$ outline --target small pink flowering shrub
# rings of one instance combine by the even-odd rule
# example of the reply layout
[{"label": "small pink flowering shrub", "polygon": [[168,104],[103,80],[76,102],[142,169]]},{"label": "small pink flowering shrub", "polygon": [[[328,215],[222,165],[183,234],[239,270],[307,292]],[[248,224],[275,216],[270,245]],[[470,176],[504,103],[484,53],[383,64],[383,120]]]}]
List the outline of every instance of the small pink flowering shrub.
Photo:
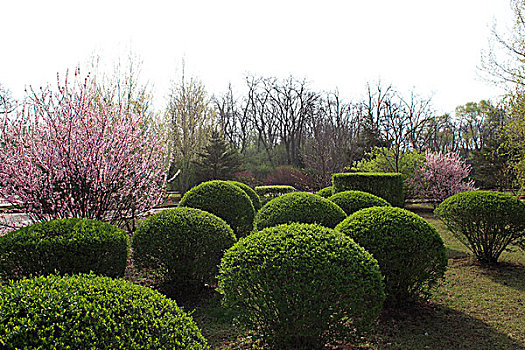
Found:
[{"label": "small pink flowering shrub", "polygon": [[22,106],[20,111],[0,116],[0,197],[13,205],[21,205],[28,216],[34,222],[67,217],[86,218],[121,223],[123,219],[131,217],[154,206],[161,198],[166,175],[165,158],[165,145],[162,138],[150,131],[151,125],[140,115],[126,112],[127,106],[100,98],[87,77],[82,83],[77,70],[74,83],[70,83],[66,77],[64,84],[58,83],[58,91],[54,92],[48,87],[37,91],[31,90]]}]

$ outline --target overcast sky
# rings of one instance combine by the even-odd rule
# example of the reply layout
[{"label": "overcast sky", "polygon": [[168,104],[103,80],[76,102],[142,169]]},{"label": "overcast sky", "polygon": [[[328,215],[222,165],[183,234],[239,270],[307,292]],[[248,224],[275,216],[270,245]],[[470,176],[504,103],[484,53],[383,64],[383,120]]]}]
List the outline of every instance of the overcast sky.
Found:
[{"label": "overcast sky", "polygon": [[321,90],[338,89],[346,99],[358,99],[365,91],[366,82],[380,81],[394,84],[401,91],[412,89],[424,96],[433,95],[434,106],[441,112],[452,112],[457,105],[497,97],[501,92],[480,79],[477,68],[480,64],[481,50],[487,49],[491,28],[495,21],[501,29],[510,28],[512,16],[508,0],[369,0],[277,1],[223,0],[163,1],[157,0],[129,1],[103,0],[79,1],[2,0],[0,5],[2,38],[0,45],[0,82],[20,98],[26,85],[38,86],[56,82],[56,75],[85,62],[95,52],[108,62],[124,56],[131,50],[143,59],[143,78],[154,85],[159,109],[167,94],[171,81],[177,78],[181,70],[181,60],[185,60],[186,72],[202,80],[210,94],[226,91],[229,82],[241,88],[245,74],[284,77],[291,75],[309,80],[313,88]]}]

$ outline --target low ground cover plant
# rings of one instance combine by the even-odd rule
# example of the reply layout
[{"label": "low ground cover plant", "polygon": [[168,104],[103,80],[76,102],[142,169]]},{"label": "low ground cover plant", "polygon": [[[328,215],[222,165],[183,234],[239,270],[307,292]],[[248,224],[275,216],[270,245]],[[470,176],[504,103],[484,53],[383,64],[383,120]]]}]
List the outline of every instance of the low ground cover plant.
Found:
[{"label": "low ground cover plant", "polygon": [[298,222],[303,223],[317,223],[326,227],[333,228],[346,217],[345,212],[334,203],[323,197],[309,193],[303,192],[292,192],[273,199],[262,207],[257,214],[255,218],[255,226],[257,230],[286,223]]},{"label": "low ground cover plant", "polygon": [[242,238],[226,252],[220,267],[219,287],[224,296],[224,304],[233,310],[241,324],[257,333],[268,347],[276,349],[321,349],[328,342],[350,338],[368,329],[380,313],[384,297],[383,283],[377,262],[370,254],[352,240],[342,234],[318,225],[293,223],[271,227]]},{"label": "low ground cover plant", "polygon": [[357,211],[365,208],[377,206],[390,206],[390,204],[385,200],[379,197],[366,192],[358,191],[342,191],[344,192],[339,192],[329,197],[328,199],[336,204],[344,210],[347,215],[352,214]]},{"label": "low ground cover plant", "polygon": [[5,349],[179,349],[208,349],[206,341],[192,319],[178,307],[174,301],[151,289],[118,279],[88,275],[59,276],[51,275],[16,281],[0,286],[0,348]]},{"label": "low ground cover plant", "polygon": [[235,244],[236,238],[232,230],[225,221],[214,215],[198,209],[180,207],[175,209],[165,210],[146,219],[140,224],[133,237],[132,243],[134,264],[138,271],[145,271],[153,274],[157,288],[169,295],[185,297],[192,293],[198,292],[207,284],[215,284],[215,277],[218,271],[218,266],[225,250]]},{"label": "low ground cover plant", "polygon": [[237,237],[242,237],[250,233],[253,228],[255,210],[249,196],[242,190],[239,187],[225,181],[217,180],[212,180],[200,184],[187,191],[181,199],[179,203],[179,207],[190,207],[200,209],[211,213],[221,218],[227,222],[233,230]]},{"label": "low ground cover plant", "polygon": [[386,304],[395,306],[413,302],[421,296],[427,296],[432,288],[444,275],[448,262],[443,241],[435,229],[423,219],[417,215],[404,209],[392,207],[374,207],[361,210],[351,215],[337,226],[336,230],[348,236],[372,254],[378,261],[382,273],[385,278]]},{"label": "low ground cover plant", "polygon": [[48,221],[35,224],[11,231],[0,237],[0,276],[5,279],[17,279],[31,275],[43,275],[52,273],[56,271],[62,273],[87,273],[91,271],[97,274],[113,277],[123,276],[127,263],[129,252],[129,238],[124,231],[110,224],[90,219],[69,218]]},{"label": "low ground cover plant", "polygon": [[523,242],[525,238],[525,204],[516,197],[504,193],[489,191],[469,191],[456,194],[446,199],[436,208],[435,213],[446,225],[456,238],[472,252],[478,261],[489,264],[497,263],[501,254],[510,244]]}]

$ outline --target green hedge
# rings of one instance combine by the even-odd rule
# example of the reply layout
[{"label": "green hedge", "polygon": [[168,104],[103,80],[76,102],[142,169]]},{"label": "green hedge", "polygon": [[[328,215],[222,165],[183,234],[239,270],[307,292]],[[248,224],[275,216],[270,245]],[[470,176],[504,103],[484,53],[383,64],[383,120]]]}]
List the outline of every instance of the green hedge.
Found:
[{"label": "green hedge", "polygon": [[186,192],[179,203],[179,207],[190,207],[200,209],[211,213],[221,218],[227,222],[234,231],[237,237],[241,237],[248,234],[252,231],[255,212],[254,207],[250,198],[245,192],[238,187],[226,181],[216,180],[204,182],[194,187]]},{"label": "green hedge", "polygon": [[123,280],[90,275],[58,276],[51,275],[13,281],[0,287],[0,348],[5,349],[176,349],[208,349],[206,341],[192,319],[179,308],[175,302],[155,291]]},{"label": "green hedge", "polygon": [[139,271],[153,272],[155,283],[159,289],[170,296],[185,297],[202,289],[206,283],[210,285],[214,284],[219,264],[225,250],[233,245],[236,240],[234,233],[225,221],[214,215],[198,209],[190,208],[174,208],[176,209],[165,210],[146,219],[140,224],[133,237],[132,245],[134,262],[136,267]]},{"label": "green hedge", "polygon": [[340,222],[346,218],[345,212],[335,204],[327,199],[320,196],[304,192],[292,192],[273,199],[261,208],[255,218],[255,226],[257,230],[277,225],[296,222],[305,223],[316,223],[326,227],[333,228]]},{"label": "green hedge", "polygon": [[56,271],[60,273],[87,273],[91,271],[97,274],[113,277],[123,276],[129,253],[129,238],[124,231],[110,224],[94,220],[74,218],[47,221],[22,228],[7,233],[0,238],[0,276],[5,279],[17,279],[31,275],[43,275],[52,273]]},{"label": "green hedge", "polygon": [[325,343],[344,339],[369,329],[381,311],[384,298],[383,282],[376,260],[366,251],[352,240],[330,229],[317,225],[296,223],[268,228],[241,239],[226,252],[221,264],[219,277],[219,291],[224,294],[223,303],[233,310],[240,323],[262,337],[268,348],[281,349],[323,349]]},{"label": "green hedge", "polygon": [[250,198],[256,212],[262,207],[261,201],[259,195],[249,186],[241,182],[237,181],[230,181],[232,180],[228,181],[227,182],[237,186],[243,190]]},{"label": "green hedge", "polygon": [[444,275],[448,263],[445,247],[441,237],[431,225],[419,216],[404,209],[392,207],[374,207],[361,210],[351,215],[336,227],[336,231],[344,233],[369,252],[377,259],[382,273],[385,278],[385,288],[387,296],[387,303],[391,305],[399,305],[412,302],[421,296],[427,297],[431,289]]},{"label": "green hedge", "polygon": [[468,191],[453,195],[445,200],[436,208],[435,213],[446,225],[456,238],[472,251],[476,258],[483,263],[496,263],[499,257],[509,244],[524,242],[525,238],[525,204],[516,197],[503,193],[488,191]]},{"label": "green hedge", "polygon": [[339,192],[329,197],[328,199],[336,204],[344,210],[347,215],[349,215],[355,212],[365,208],[377,206],[390,206],[390,204],[384,199],[369,193],[364,192],[360,191],[342,191],[344,192]]},{"label": "green hedge", "polygon": [[393,206],[400,207],[404,207],[403,175],[399,173],[338,173],[332,175],[333,185],[333,190],[334,194],[349,190],[357,190],[373,194],[384,199]]},{"label": "green hedge", "polygon": [[333,195],[333,188],[332,186],[328,186],[318,191],[316,194],[322,197],[327,198],[328,198]]}]

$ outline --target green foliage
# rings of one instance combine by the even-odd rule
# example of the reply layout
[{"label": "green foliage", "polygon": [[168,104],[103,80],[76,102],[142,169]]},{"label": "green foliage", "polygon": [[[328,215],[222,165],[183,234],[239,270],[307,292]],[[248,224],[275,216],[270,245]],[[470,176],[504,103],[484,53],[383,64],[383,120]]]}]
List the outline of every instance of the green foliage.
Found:
[{"label": "green foliage", "polygon": [[344,192],[339,192],[329,197],[328,199],[336,204],[345,211],[346,214],[349,215],[359,210],[370,207],[379,206],[391,206],[388,202],[381,198],[372,194],[360,191],[342,191]]},{"label": "green foliage", "polygon": [[255,220],[255,226],[257,230],[277,225],[296,222],[305,223],[316,223],[326,227],[333,228],[340,222],[346,218],[345,212],[335,204],[327,199],[320,196],[304,192],[294,192],[283,195],[272,200],[262,207],[256,215]]},{"label": "green foliage", "polygon": [[260,197],[263,205],[275,198],[287,193],[295,192],[297,190],[293,186],[285,185],[268,185],[264,186],[256,186],[255,189],[256,192]]},{"label": "green foliage", "polygon": [[38,223],[9,232],[0,238],[0,275],[5,279],[18,279],[31,275],[46,275],[56,271],[60,273],[87,273],[91,271],[95,273],[112,277],[123,276],[129,252],[129,238],[124,231],[110,224],[94,220],[74,218],[67,218]]},{"label": "green foliage", "polygon": [[383,284],[376,260],[352,240],[330,229],[317,225],[296,223],[268,228],[241,239],[226,252],[221,264],[219,277],[219,289],[224,295],[224,303],[233,310],[242,324],[258,333],[269,346],[278,349],[313,349],[324,348],[325,342],[344,339],[360,333],[370,327],[381,311],[384,298]]},{"label": "green foliage", "polygon": [[236,186],[237,186],[245,192],[250,198],[256,212],[260,209],[262,205],[261,202],[259,195],[256,193],[254,189],[244,183],[237,181],[228,181],[228,183],[230,183]]},{"label": "green foliage", "polygon": [[139,226],[133,237],[132,245],[135,267],[140,271],[150,271],[155,274],[157,279],[155,282],[158,288],[166,294],[183,297],[198,291],[203,288],[205,283],[214,284],[218,266],[225,250],[233,245],[236,240],[234,233],[225,221],[214,215],[198,209],[180,207],[175,209],[165,210],[146,219]]},{"label": "green foliage", "polygon": [[338,173],[332,175],[333,183],[333,190],[334,194],[349,190],[357,190],[373,194],[384,199],[393,206],[400,207],[404,207],[403,175],[399,173]]},{"label": "green foliage", "polygon": [[440,236],[434,228],[419,216],[404,209],[391,207],[374,207],[361,210],[351,215],[336,227],[336,231],[342,232],[368,251],[378,260],[381,271],[385,278],[385,289],[387,296],[387,303],[391,305],[398,305],[413,301],[421,295],[427,296],[432,288],[444,275],[448,263],[444,244]]},{"label": "green foliage", "polygon": [[496,263],[501,253],[506,249],[509,244],[518,243],[525,238],[525,204],[517,198],[503,193],[487,191],[469,191],[456,194],[443,201],[434,212],[442,220],[457,239],[470,249],[479,261],[485,263]]},{"label": "green foliage", "polygon": [[202,152],[198,154],[198,158],[195,163],[199,177],[203,180],[225,179],[230,178],[237,171],[241,170],[241,161],[239,152],[231,147],[217,131],[213,131],[207,145],[204,148]]},{"label": "green foliage", "polygon": [[186,192],[179,203],[179,207],[191,207],[203,210],[211,213],[225,220],[234,231],[237,237],[241,237],[246,235],[252,231],[255,212],[252,202],[247,194],[237,186],[225,181],[215,180],[199,184]]},{"label": "green foliage", "polygon": [[324,198],[329,198],[333,193],[333,188],[332,186],[328,186],[328,187],[323,188],[316,193],[318,195]]},{"label": "green foliage", "polygon": [[51,275],[16,281],[12,281],[0,287],[0,348],[5,349],[175,349],[208,349],[206,341],[191,317],[187,315],[177,306],[175,302],[148,288],[118,279],[88,275],[61,276]]}]

